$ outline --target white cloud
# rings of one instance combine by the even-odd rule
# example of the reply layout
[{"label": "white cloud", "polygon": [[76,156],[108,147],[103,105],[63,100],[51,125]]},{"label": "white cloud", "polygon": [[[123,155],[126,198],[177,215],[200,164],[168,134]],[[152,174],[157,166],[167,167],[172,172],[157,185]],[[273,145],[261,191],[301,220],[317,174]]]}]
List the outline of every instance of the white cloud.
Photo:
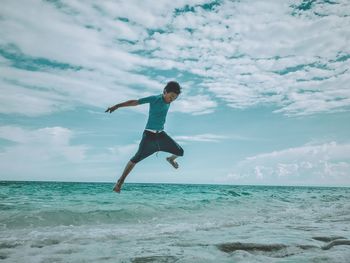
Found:
[{"label": "white cloud", "polygon": [[27,116],[35,116],[40,115],[44,113],[52,113],[52,112],[64,109],[68,109],[69,107],[62,95],[46,91],[34,90],[29,90],[25,88],[15,85],[6,83],[0,80],[0,84],[3,90],[5,90],[8,92],[0,92],[0,112],[8,114],[14,113],[18,113]]},{"label": "white cloud", "polygon": [[132,144],[125,145],[121,145],[110,147],[108,149],[111,153],[114,156],[118,156],[129,157],[129,158],[134,154],[136,153],[139,143],[140,142]]},{"label": "white cloud", "polygon": [[61,158],[61,157],[70,162],[79,162],[84,160],[87,148],[87,146],[81,145],[71,145],[69,141],[73,138],[74,134],[71,130],[61,127],[50,127],[34,130],[29,130],[14,126],[0,126],[0,138],[16,143],[14,146],[7,146],[1,154],[10,162],[6,162],[3,158],[1,164],[10,164],[16,162],[16,166],[18,164],[18,160],[22,160],[29,164],[32,160],[38,163],[53,158]]},{"label": "white cloud", "polygon": [[[224,1],[215,11],[207,12],[196,6],[195,12],[184,13],[176,17],[171,25],[175,26],[176,30],[167,29],[165,33],[158,33],[147,39],[146,43],[152,43],[150,49],[155,50],[152,54],[158,59],[167,60],[169,64],[182,70],[201,75],[205,87],[216,96],[227,102],[229,106],[237,108],[245,108],[261,104],[276,104],[285,115],[301,115],[337,111],[347,109],[350,97],[346,81],[349,77],[346,61],[338,60],[341,54],[349,54],[349,43],[347,27],[350,21],[335,10],[330,11],[333,7],[338,9],[337,5],[328,5],[328,11],[335,15],[322,17],[308,15],[311,11],[292,16],[293,11],[292,2],[271,1],[262,3],[258,2],[238,2]],[[314,96],[305,96],[304,91],[311,88],[317,93],[318,100],[314,100]],[[350,10],[349,4],[345,1],[340,1],[342,8]],[[338,98],[332,93],[332,89],[338,89]],[[184,60],[183,64],[176,64]],[[188,28],[194,31],[189,33]]]},{"label": "white cloud", "polygon": [[[88,105],[98,106],[112,100],[112,98],[123,99],[128,95],[134,95],[138,92],[129,87],[133,85],[143,86],[147,89],[154,90],[160,87],[160,83],[142,75],[131,72],[146,60],[141,57],[134,55],[118,47],[113,45],[115,34],[108,34],[113,28],[107,27],[107,32],[98,33],[98,31],[85,28],[84,21],[79,20],[80,16],[76,17],[70,14],[62,13],[47,3],[26,1],[22,3],[17,3],[10,1],[3,4],[1,26],[5,30],[1,30],[1,39],[0,43],[3,49],[20,58],[24,56],[28,59],[44,58],[54,62],[65,63],[74,66],[82,66],[83,70],[73,71],[45,68],[38,72],[17,69],[10,67],[9,63],[2,63],[0,76],[3,80],[15,82],[18,86],[27,88],[26,94],[33,100],[32,104],[37,100],[38,93],[32,89],[48,89],[51,94],[45,97],[38,95],[43,104],[50,105],[56,103],[49,97],[63,94],[65,99],[71,106],[75,106],[75,100]],[[17,112],[23,115],[23,111],[17,110],[16,91],[7,86],[0,86],[9,93],[6,100],[10,110],[2,112],[7,113]],[[43,107],[32,113],[37,115],[53,112],[47,107]],[[103,20],[92,17],[84,19],[104,24]],[[95,16],[92,6],[88,5],[90,11],[89,15]],[[10,48],[9,43],[17,46],[19,50]],[[46,23],[41,21],[51,21]]]},{"label": "white cloud", "polygon": [[0,164],[1,174],[1,179],[20,180],[51,180],[49,179],[59,180],[63,178],[74,181],[74,177],[78,175],[71,172],[77,165],[85,160],[88,147],[85,145],[72,145],[71,141],[74,136],[74,132],[66,128],[60,127],[48,127],[40,129],[26,129],[16,126],[0,126],[0,138],[12,142],[11,144],[3,147],[0,151],[1,160]]},{"label": "white cloud", "polygon": [[[244,108],[264,104],[275,104],[285,115],[300,115],[347,110],[350,104],[348,60],[346,56],[350,53],[349,34],[350,19],[346,15],[350,10],[349,1],[342,0],[334,4],[314,2],[310,10],[302,11],[295,9],[296,1],[249,1],[223,1],[212,10],[204,10],[200,5],[208,1],[168,1],[155,4],[151,1],[107,1],[97,2],[63,1],[59,3],[31,1],[3,1],[0,13],[0,45],[4,50],[14,45],[28,58],[44,58],[57,63],[63,63],[82,68],[79,72],[45,68],[40,72],[19,73],[12,69],[8,61],[0,56],[0,77],[4,80],[20,80],[15,84],[30,91],[26,93],[29,101],[39,95],[41,107],[32,111],[32,115],[52,112],[51,105],[56,105],[56,111],[76,106],[75,101],[88,105],[97,106],[108,103],[114,96],[122,99],[139,93],[139,87],[143,87],[146,93],[161,89],[163,85],[156,79],[141,73],[144,69],[153,70],[173,69],[198,75],[198,84],[206,88],[204,93],[191,86],[193,98],[181,101],[175,110],[196,114],[211,113],[217,105],[214,99],[219,98],[233,108]],[[18,102],[8,86],[1,86],[11,95],[6,96],[8,110],[0,109],[7,114],[16,112]],[[53,99],[33,91],[33,86],[39,88],[48,87],[53,96],[64,95],[64,100]],[[184,10],[185,6],[194,8],[190,11],[178,11],[175,16],[175,9]]]},{"label": "white cloud", "polygon": [[181,98],[172,105],[171,109],[178,112],[188,113],[192,113],[194,115],[200,115],[205,114],[212,113],[217,105],[215,101],[211,100],[209,96],[204,95],[184,96],[181,95]]},{"label": "white cloud", "polygon": [[210,134],[196,134],[198,135],[184,136],[174,136],[175,139],[184,142],[188,141],[193,142],[218,142],[228,138],[228,137],[220,135]]},{"label": "white cloud", "polygon": [[227,181],[238,183],[252,183],[258,179],[261,183],[270,184],[291,184],[306,185],[310,184],[329,185],[350,185],[350,144],[341,144],[334,142],[319,144],[309,144],[299,147],[265,153],[249,157],[239,162],[235,165],[233,170],[226,178]]},{"label": "white cloud", "polygon": [[[127,87],[133,85],[142,85],[152,90],[160,89],[160,84],[156,81],[150,80],[143,76],[115,70],[114,76],[98,71],[91,75],[88,71],[82,70],[78,72],[31,72],[21,69],[0,67],[5,76],[4,80],[0,80],[1,88],[7,91],[1,94],[4,98],[2,101],[7,105],[0,108],[0,111],[4,113],[12,112],[27,115],[38,115],[50,113],[54,111],[65,109],[69,106],[72,108],[78,103],[86,105],[99,106],[106,106],[124,100],[133,98],[137,99],[140,95],[138,91]],[[27,102],[26,105],[28,109],[34,108],[35,109],[31,114],[23,110],[19,105],[22,99],[22,95],[29,101],[22,101],[22,103]],[[41,104],[46,106],[39,109]],[[55,104],[58,107],[50,107]]]},{"label": "white cloud", "polygon": [[[9,142],[0,147],[0,180],[47,180],[70,181],[108,181],[115,180],[118,171],[121,173],[124,166],[137,150],[138,142],[125,145],[116,145],[108,147],[101,147],[83,144],[74,144],[72,141],[80,136],[82,132],[78,132],[62,127],[48,127],[37,129],[31,129],[18,126],[0,126],[0,140]],[[92,136],[95,134],[88,134]]]}]

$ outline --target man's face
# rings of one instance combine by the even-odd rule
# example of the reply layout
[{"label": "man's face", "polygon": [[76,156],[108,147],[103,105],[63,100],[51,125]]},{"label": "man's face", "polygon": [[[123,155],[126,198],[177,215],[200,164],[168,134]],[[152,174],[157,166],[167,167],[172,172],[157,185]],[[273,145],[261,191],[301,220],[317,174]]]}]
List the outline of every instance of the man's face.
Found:
[{"label": "man's face", "polygon": [[165,90],[163,96],[165,101],[167,102],[165,103],[170,103],[175,100],[178,96],[179,95],[173,92],[167,92]]}]

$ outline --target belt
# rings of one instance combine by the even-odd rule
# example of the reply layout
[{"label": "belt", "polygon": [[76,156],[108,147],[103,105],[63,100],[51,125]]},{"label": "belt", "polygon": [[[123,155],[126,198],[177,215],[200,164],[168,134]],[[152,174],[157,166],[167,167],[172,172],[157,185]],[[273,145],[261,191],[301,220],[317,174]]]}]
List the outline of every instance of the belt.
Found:
[{"label": "belt", "polygon": [[144,130],[149,131],[153,133],[160,133],[163,131],[161,130],[154,130],[150,129],[146,129]]}]

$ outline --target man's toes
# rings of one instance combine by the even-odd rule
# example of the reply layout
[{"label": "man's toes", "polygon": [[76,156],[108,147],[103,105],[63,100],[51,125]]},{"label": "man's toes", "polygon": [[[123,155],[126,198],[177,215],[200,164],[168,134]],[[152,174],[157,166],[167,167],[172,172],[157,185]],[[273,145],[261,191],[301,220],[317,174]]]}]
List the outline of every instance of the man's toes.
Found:
[{"label": "man's toes", "polygon": [[179,167],[178,163],[173,159],[169,157],[167,157],[166,160],[176,169]]},{"label": "man's toes", "polygon": [[113,188],[113,192],[114,191],[118,193],[120,193],[121,188],[122,184],[121,180],[119,179]]}]

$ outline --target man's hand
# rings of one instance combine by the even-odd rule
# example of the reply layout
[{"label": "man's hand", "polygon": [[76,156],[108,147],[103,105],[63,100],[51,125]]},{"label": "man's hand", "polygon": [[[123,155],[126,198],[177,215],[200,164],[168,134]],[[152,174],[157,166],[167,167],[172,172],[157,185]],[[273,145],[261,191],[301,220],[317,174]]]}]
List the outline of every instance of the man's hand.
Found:
[{"label": "man's hand", "polygon": [[110,107],[104,112],[107,112],[111,113],[117,109],[119,108],[115,105],[115,106]]},{"label": "man's hand", "polygon": [[109,112],[111,113],[121,107],[123,107],[134,106],[139,105],[138,100],[128,100],[128,101],[114,105],[114,106],[108,108],[105,112]]}]

